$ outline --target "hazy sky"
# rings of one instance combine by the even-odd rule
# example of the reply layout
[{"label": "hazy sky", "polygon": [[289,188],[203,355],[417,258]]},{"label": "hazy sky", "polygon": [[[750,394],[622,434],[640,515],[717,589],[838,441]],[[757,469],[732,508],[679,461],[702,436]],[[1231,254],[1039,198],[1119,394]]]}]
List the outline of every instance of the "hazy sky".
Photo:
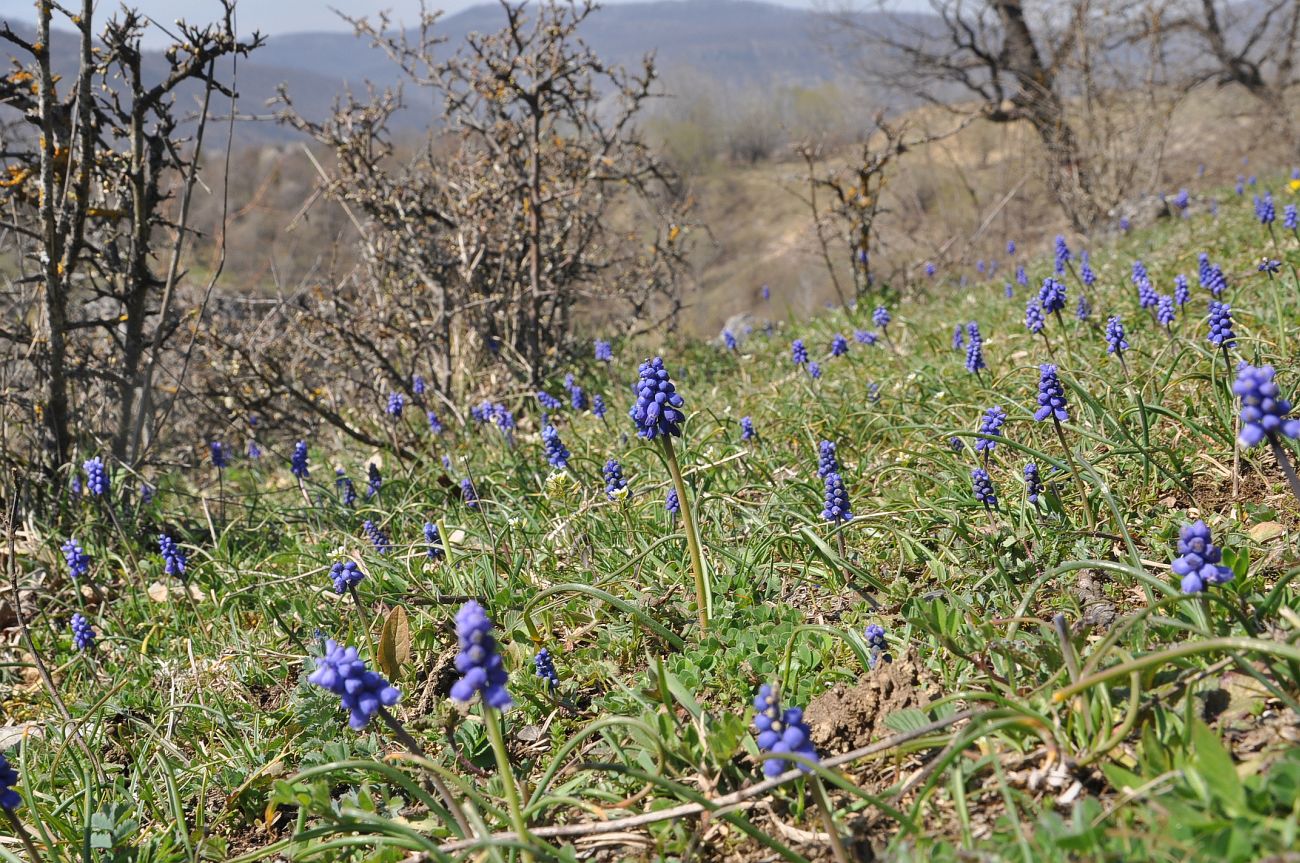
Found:
[{"label": "hazy sky", "polygon": [[[316,30],[347,30],[332,8],[351,16],[372,15],[379,10],[391,9],[395,20],[414,22],[418,17],[419,0],[244,0],[237,5],[239,28],[243,33],[258,29],[267,34]],[[194,22],[212,19],[220,7],[216,0],[130,0],[129,4],[166,24],[180,17]],[[32,0],[0,0],[0,16],[26,22],[33,20],[34,13]],[[452,12],[483,3],[485,0],[430,0],[429,6]],[[783,5],[801,7],[826,6],[826,0],[768,0]],[[97,7],[101,18],[120,5],[117,1],[99,0]],[[680,0],[682,6],[688,10],[691,4],[710,0]],[[629,0],[603,0],[607,3],[629,2]]]}]

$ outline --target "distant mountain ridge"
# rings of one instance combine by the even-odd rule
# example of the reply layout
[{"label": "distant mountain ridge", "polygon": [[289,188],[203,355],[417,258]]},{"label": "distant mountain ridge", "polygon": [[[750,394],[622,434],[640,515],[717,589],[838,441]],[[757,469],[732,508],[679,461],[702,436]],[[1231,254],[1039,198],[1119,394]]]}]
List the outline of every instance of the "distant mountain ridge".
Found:
[{"label": "distant mountain ridge", "polygon": [[[817,86],[842,74],[835,61],[840,52],[830,50],[836,35],[830,18],[822,13],[752,0],[650,0],[602,7],[586,21],[580,33],[596,53],[609,63],[635,67],[644,55],[653,51],[660,75],[677,83],[698,78],[721,90],[760,90],[777,86]],[[371,85],[381,87],[398,83],[398,70],[382,52],[349,33],[307,32],[269,36],[266,46],[238,64],[239,111],[243,115],[267,116],[278,86],[283,84],[299,109],[308,116],[322,117],[339,94]],[[498,30],[505,19],[499,5],[483,4],[441,18],[435,29],[448,40],[439,48],[449,54],[463,44],[466,34]],[[70,75],[76,56],[76,36],[67,31],[55,34],[52,43],[61,73]],[[288,131],[270,123],[244,123],[238,136],[248,142],[288,137]],[[155,77],[166,69],[160,52],[145,52],[145,69]],[[16,31],[32,30],[20,22],[10,22]],[[404,121],[413,125],[428,118],[412,117]]]}]

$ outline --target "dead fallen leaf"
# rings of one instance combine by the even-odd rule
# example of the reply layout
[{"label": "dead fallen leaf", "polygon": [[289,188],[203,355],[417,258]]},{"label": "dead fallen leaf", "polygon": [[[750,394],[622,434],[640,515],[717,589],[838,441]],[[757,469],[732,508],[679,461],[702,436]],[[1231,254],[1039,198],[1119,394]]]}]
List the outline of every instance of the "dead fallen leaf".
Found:
[{"label": "dead fallen leaf", "polygon": [[1262,522],[1252,526],[1248,532],[1251,539],[1257,542],[1266,542],[1286,534],[1286,526],[1277,522],[1270,521],[1268,522]]}]

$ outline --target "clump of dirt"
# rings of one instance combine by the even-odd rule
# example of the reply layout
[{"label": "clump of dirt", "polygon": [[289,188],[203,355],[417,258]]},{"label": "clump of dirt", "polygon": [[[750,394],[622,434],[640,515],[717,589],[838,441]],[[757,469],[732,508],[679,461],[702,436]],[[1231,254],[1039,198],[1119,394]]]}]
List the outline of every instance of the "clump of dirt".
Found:
[{"label": "clump of dirt", "polygon": [[864,746],[893,732],[885,725],[886,718],[893,713],[908,708],[924,709],[931,699],[930,692],[932,680],[913,649],[891,662],[880,662],[854,685],[841,685],[812,700],[805,711],[804,717],[819,752],[825,755],[841,753]]}]

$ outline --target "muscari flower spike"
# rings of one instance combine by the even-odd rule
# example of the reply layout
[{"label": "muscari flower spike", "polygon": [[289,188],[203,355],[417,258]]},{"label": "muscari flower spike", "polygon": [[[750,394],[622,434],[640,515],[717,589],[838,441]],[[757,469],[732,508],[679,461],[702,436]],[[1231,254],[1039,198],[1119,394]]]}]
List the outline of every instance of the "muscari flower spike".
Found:
[{"label": "muscari flower spike", "polygon": [[1096,275],[1090,264],[1090,257],[1088,252],[1084,251],[1081,255],[1080,268],[1080,279],[1085,287],[1091,288],[1096,283],[1097,279]]},{"label": "muscari flower spike", "polygon": [[326,641],[324,656],[316,659],[316,669],[308,676],[308,681],[340,696],[343,707],[349,711],[351,728],[362,730],[381,708],[396,704],[402,694],[378,673],[369,670],[355,648],[345,647],[331,639]]},{"label": "muscari flower spike", "polygon": [[1135,260],[1132,265],[1131,272],[1131,280],[1135,285],[1144,280],[1149,280],[1148,272],[1144,264],[1141,260]]},{"label": "muscari flower spike", "polygon": [[89,573],[91,561],[90,555],[86,553],[78,541],[74,538],[69,538],[61,547],[68,567],[70,576],[75,579],[83,577]]},{"label": "muscari flower spike", "polygon": [[1149,279],[1144,278],[1137,283],[1140,308],[1145,309],[1153,308],[1158,305],[1159,297]]},{"label": "muscari flower spike", "polygon": [[558,674],[551,656],[546,648],[542,648],[534,658],[534,664],[537,677],[541,678],[547,683],[548,687],[552,691],[557,688],[560,682]]},{"label": "muscari flower spike", "polygon": [[102,460],[97,456],[84,462],[83,466],[86,476],[86,483],[85,487],[88,493],[94,496],[104,496],[109,492],[110,482],[107,470]]},{"label": "muscari flower spike", "polygon": [[10,764],[4,754],[0,752],[0,809],[12,812],[20,806],[22,802],[21,798],[15,789],[19,782],[19,776]]},{"label": "muscari flower spike", "polygon": [[629,412],[630,417],[636,425],[639,436],[651,440],[658,436],[681,436],[681,423],[686,419],[681,409],[684,403],[670,378],[661,358],[655,357],[642,363],[639,369],[639,379],[636,386],[637,398]]},{"label": "muscari flower spike", "polygon": [[1018,265],[1015,272],[1015,281],[1022,286],[1027,286],[1029,282],[1027,273],[1023,266]]},{"label": "muscari flower spike", "polygon": [[466,506],[471,509],[479,509],[479,499],[477,495],[476,490],[470,478],[466,477],[461,480],[460,484],[462,499]]},{"label": "muscari flower spike", "polygon": [[1057,367],[1053,364],[1042,364],[1040,368],[1039,392],[1037,398],[1038,407],[1034,414],[1034,420],[1043,421],[1050,417],[1059,422],[1064,422],[1069,420],[1064,390],[1059,378]]},{"label": "muscari flower spike", "polygon": [[350,478],[344,477],[341,480],[342,502],[345,506],[350,507],[354,506],[358,497],[355,486]]},{"label": "muscari flower spike", "polygon": [[607,409],[603,397],[599,394],[592,395],[592,405],[591,409],[594,416],[603,420],[606,415]]},{"label": "muscari flower spike", "polygon": [[330,574],[336,593],[341,595],[357,585],[365,578],[364,574],[355,562],[349,560],[332,564]]},{"label": "muscari flower spike", "polygon": [[864,638],[870,650],[870,654],[868,658],[869,667],[874,669],[882,658],[886,663],[892,661],[887,651],[886,631],[880,624],[869,624],[864,631]]},{"label": "muscari flower spike", "polygon": [[597,339],[594,342],[594,357],[596,361],[610,363],[613,358],[611,342],[605,340]]},{"label": "muscari flower spike", "polygon": [[460,648],[455,660],[456,667],[462,676],[453,686],[450,693],[452,699],[463,704],[470,702],[476,694],[481,694],[486,706],[500,710],[508,709],[514,704],[506,688],[508,676],[498,652],[497,644],[492,632],[493,624],[478,601],[470,600],[463,605],[456,616],[456,631]]},{"label": "muscari flower spike", "polygon": [[831,356],[836,357],[843,356],[849,352],[849,345],[846,337],[841,334],[835,334],[832,339],[831,346]]},{"label": "muscari flower spike", "polygon": [[1087,321],[1091,315],[1092,307],[1086,295],[1080,294],[1076,307],[1075,316],[1078,321]]},{"label": "muscari flower spike", "polygon": [[417,396],[422,396],[426,393],[427,385],[425,379],[421,376],[417,374],[412,376],[412,392]]},{"label": "muscari flower spike", "polygon": [[423,527],[423,532],[427,545],[427,554],[430,559],[442,559],[445,555],[445,550],[443,546],[437,525],[433,522],[426,522]]},{"label": "muscari flower spike", "polygon": [[1180,274],[1175,277],[1174,284],[1174,291],[1173,296],[1175,304],[1181,308],[1190,300],[1190,290],[1187,275]]},{"label": "muscari flower spike", "polygon": [[247,456],[251,459],[257,460],[261,458],[262,452],[256,441],[250,438],[247,445]]},{"label": "muscari flower spike", "polygon": [[380,492],[383,482],[381,474],[376,464],[372,461],[368,466],[368,473],[367,498],[372,498]]},{"label": "muscari flower spike", "polygon": [[1108,344],[1108,353],[1115,353],[1121,355],[1123,351],[1128,350],[1130,346],[1126,338],[1126,334],[1121,319],[1117,316],[1110,316],[1107,321],[1105,332],[1105,337]]},{"label": "muscari flower spike", "polygon": [[72,632],[74,647],[80,651],[86,651],[91,649],[96,639],[97,635],[89,621],[79,613],[74,613],[70,621],[70,628]]},{"label": "muscari flower spike", "polygon": [[426,416],[429,427],[432,434],[437,435],[443,433],[444,427],[434,410],[428,410]]},{"label": "muscari flower spike", "polygon": [[883,306],[877,306],[873,312],[872,318],[874,325],[884,330],[891,323],[892,318],[888,310]]},{"label": "muscari flower spike", "polygon": [[1221,563],[1222,550],[1212,543],[1211,530],[1202,519],[1181,528],[1177,548],[1179,556],[1172,563],[1173,572],[1182,577],[1181,588],[1184,594],[1195,594],[1204,591],[1207,586],[1223,584],[1232,580],[1234,575],[1231,569]]},{"label": "muscari flower spike", "polygon": [[977,324],[973,321],[968,324],[968,333],[969,339],[965,365],[968,372],[977,374],[981,370],[987,367],[982,350],[982,339]]},{"label": "muscari flower spike", "polygon": [[228,458],[222,443],[217,441],[210,442],[210,449],[211,463],[215,469],[221,470],[227,467],[229,463]]},{"label": "muscari flower spike", "polygon": [[962,325],[958,324],[954,329],[952,339],[952,346],[954,350],[961,350],[964,346],[964,329]]},{"label": "muscari flower spike", "polygon": [[1254,201],[1254,208],[1257,219],[1263,225],[1271,225],[1275,220],[1275,208],[1271,193],[1266,191],[1262,196],[1255,196]]},{"label": "muscari flower spike", "polygon": [[1067,295],[1066,286],[1060,281],[1050,277],[1045,279],[1040,289],[1039,302],[1045,315],[1059,313],[1065,306]]},{"label": "muscari flower spike", "polygon": [[1209,326],[1208,340],[1217,347],[1224,348],[1232,348],[1236,346],[1236,339],[1234,331],[1230,305],[1216,301],[1210,301],[1208,322]]},{"label": "muscari flower spike", "polygon": [[1264,256],[1260,261],[1257,268],[1259,272],[1266,273],[1270,278],[1278,273],[1281,268],[1281,261],[1274,259],[1270,259]]},{"label": "muscari flower spike", "polygon": [[553,468],[567,469],[570,454],[560,438],[557,430],[552,426],[548,425],[542,431],[542,439],[547,461]]},{"label": "muscari flower spike", "polygon": [[[774,755],[793,754],[801,756],[812,762],[818,762],[819,758],[811,739],[810,729],[803,719],[803,710],[796,707],[782,709],[772,685],[763,684],[753,702],[756,712],[754,727],[758,731],[757,743],[760,750]],[[780,758],[770,758],[763,761],[763,774],[772,778],[781,775],[787,769],[787,760]],[[799,769],[806,773],[810,771],[809,765],[798,763]]]},{"label": "muscari flower spike", "polygon": [[1006,253],[1010,256],[1014,256],[1017,250],[1016,243],[1012,240],[1008,240],[1006,247]]},{"label": "muscari flower spike", "polygon": [[1064,235],[1057,235],[1055,239],[1054,250],[1054,260],[1055,272],[1059,275],[1065,272],[1067,263],[1071,260],[1071,254]]},{"label": "muscari flower spike", "polygon": [[811,361],[807,366],[808,372],[814,380],[821,378],[822,372],[820,364],[816,361]]},{"label": "muscari flower spike", "polygon": [[675,489],[669,489],[665,499],[665,510],[672,516],[680,515],[680,501]]},{"label": "muscari flower spike", "polygon": [[734,334],[728,329],[724,329],[722,333],[723,342],[727,350],[732,351],[736,351],[738,347],[738,342]]},{"label": "muscari flower spike", "polygon": [[742,441],[748,441],[753,439],[756,435],[754,424],[750,416],[745,416],[740,419],[741,433],[741,437]]},{"label": "muscari flower spike", "polygon": [[400,418],[403,412],[405,405],[405,399],[403,395],[394,391],[389,395],[386,409],[386,413],[395,418]]},{"label": "muscari flower spike", "polygon": [[877,341],[878,337],[874,332],[861,330],[855,330],[854,337],[858,343],[869,346],[874,345]]},{"label": "muscari flower spike", "polygon": [[167,534],[160,534],[158,540],[160,553],[164,561],[164,571],[166,575],[179,577],[184,575],[187,565],[187,560],[184,552]]},{"label": "muscari flower spike", "polygon": [[1255,367],[1243,363],[1239,367],[1232,389],[1241,401],[1242,407],[1240,412],[1241,428],[1238,439],[1243,448],[1251,448],[1268,439],[1275,442],[1281,437],[1293,439],[1300,437],[1300,421],[1289,416],[1292,406],[1290,401],[1281,397],[1280,390],[1275,380],[1275,368],[1270,365]]},{"label": "muscari flower spike", "polygon": [[924,271],[928,278],[934,278],[937,272],[937,266],[932,262],[927,262],[924,266]]},{"label": "muscari flower spike", "polygon": [[615,459],[611,458],[605,463],[602,473],[604,479],[607,498],[611,500],[616,500],[626,495],[627,483],[624,477],[620,463]]},{"label": "muscari flower spike", "polygon": [[295,445],[291,460],[291,473],[300,479],[304,479],[309,475],[308,458],[308,449],[305,441],[298,441]]},{"label": "muscari flower spike", "polygon": [[1285,229],[1295,231],[1300,227],[1300,214],[1298,214],[1297,205],[1293,204],[1288,204],[1284,206],[1283,215],[1283,224]]},{"label": "muscari flower spike", "polygon": [[1038,299],[1031,297],[1027,303],[1025,317],[1025,325],[1028,331],[1032,334],[1038,334],[1042,332],[1045,327],[1046,322],[1043,310]]},{"label": "muscari flower spike", "polygon": [[536,397],[541,406],[548,411],[555,411],[561,409],[562,403],[557,399],[545,391],[540,390],[536,393]]},{"label": "muscari flower spike", "polygon": [[988,472],[982,468],[976,468],[971,471],[972,488],[975,498],[987,508],[997,508],[997,499]]},{"label": "muscari flower spike", "polygon": [[1028,463],[1024,469],[1024,478],[1027,489],[1027,496],[1030,503],[1036,505],[1044,489],[1041,479],[1039,468],[1036,463]]},{"label": "muscari flower spike", "polygon": [[363,531],[371,542],[377,553],[383,555],[388,553],[391,548],[391,544],[388,536],[385,531],[374,522],[370,520],[366,520],[363,524]]},{"label": "muscari flower spike", "polygon": [[806,347],[802,339],[794,339],[791,345],[791,353],[792,361],[797,365],[802,365],[807,363],[809,358]]},{"label": "muscari flower spike", "polygon": [[822,440],[818,446],[818,476],[823,479],[830,474],[839,472],[840,466],[837,457],[837,448],[834,442],[827,440]]},{"label": "muscari flower spike", "polygon": [[[1007,416],[1006,412],[998,405],[987,409],[983,416],[979,430],[979,434],[1000,437],[1002,428]],[[978,438],[974,445],[975,450],[986,455],[995,449],[998,443],[994,440],[985,438]]]},{"label": "muscari flower spike", "polygon": [[1173,298],[1168,295],[1161,295],[1158,301],[1156,313],[1157,322],[1161,325],[1167,328],[1173,324],[1176,316],[1176,312]]},{"label": "muscari flower spike", "polygon": [[825,478],[825,485],[824,508],[821,515],[825,520],[835,523],[847,522],[853,519],[850,502],[841,475],[837,472],[828,474]]}]

